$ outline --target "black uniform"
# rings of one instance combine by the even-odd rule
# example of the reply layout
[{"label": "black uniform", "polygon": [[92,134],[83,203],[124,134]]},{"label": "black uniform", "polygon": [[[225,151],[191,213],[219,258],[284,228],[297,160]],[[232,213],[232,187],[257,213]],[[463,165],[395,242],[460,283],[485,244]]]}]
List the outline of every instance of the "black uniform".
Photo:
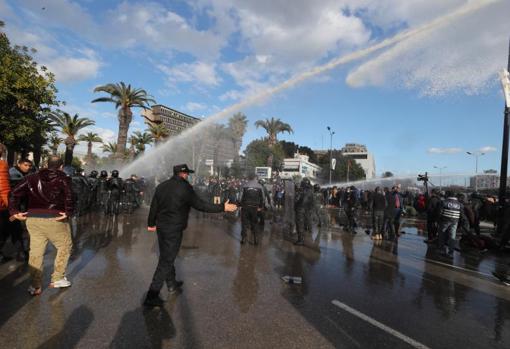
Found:
[{"label": "black uniform", "polygon": [[346,194],[344,205],[344,210],[347,217],[347,224],[345,227],[345,231],[350,231],[355,234],[357,226],[357,219],[358,201],[357,192],[355,188],[351,188]]},{"label": "black uniform", "polygon": [[124,181],[124,187],[123,191],[122,202],[123,206],[128,213],[132,213],[135,208],[139,207],[138,199],[137,198],[139,194],[140,190],[137,181],[132,178],[129,178]]},{"label": "black uniform", "polygon": [[97,171],[92,171],[87,178],[89,186],[88,205],[88,209],[91,210],[95,210],[97,207],[97,190],[98,184]]},{"label": "black uniform", "polygon": [[101,174],[97,182],[97,205],[101,210],[104,214],[106,211],[108,199],[108,175],[106,171],[101,171]]},{"label": "black uniform", "polygon": [[427,221],[428,241],[433,241],[437,238],[438,232],[438,228],[439,220],[441,212],[441,200],[434,192],[427,201]]},{"label": "black uniform", "polygon": [[243,244],[246,240],[246,232],[249,226],[253,236],[255,245],[258,243],[257,238],[257,228],[258,214],[264,207],[264,194],[262,185],[255,180],[250,180],[245,186],[242,191],[241,206],[242,207],[241,214],[241,224],[242,222],[241,234],[242,238],[241,243]]},{"label": "black uniform", "polygon": [[304,235],[305,227],[310,227],[312,226],[311,222],[313,209],[314,209],[314,198],[313,189],[310,183],[307,179],[303,179],[296,198],[295,208],[296,210],[296,225],[298,237],[296,244],[304,244]]},{"label": "black uniform", "polygon": [[108,200],[106,209],[106,213],[112,215],[116,215],[119,213],[119,209],[121,196],[123,189],[123,180],[118,177],[118,171],[114,170],[112,173],[112,177],[108,180],[107,184],[108,194]]},{"label": "black uniform", "polygon": [[86,178],[78,171],[71,177],[73,200],[75,204],[75,209],[74,213],[77,217],[81,216],[86,212],[88,204],[88,197],[90,192],[89,189],[89,184]]},{"label": "black uniform", "polygon": [[156,226],[160,253],[158,264],[152,280],[148,297],[153,297],[159,293],[165,281],[169,288],[174,286],[176,282],[175,277],[175,270],[174,263],[181,245],[183,231],[187,227],[190,208],[192,207],[200,211],[215,213],[223,212],[223,205],[216,205],[202,200],[198,197],[190,184],[185,180],[178,176],[173,177],[157,186],[151,204],[148,219],[148,226],[152,227]]}]

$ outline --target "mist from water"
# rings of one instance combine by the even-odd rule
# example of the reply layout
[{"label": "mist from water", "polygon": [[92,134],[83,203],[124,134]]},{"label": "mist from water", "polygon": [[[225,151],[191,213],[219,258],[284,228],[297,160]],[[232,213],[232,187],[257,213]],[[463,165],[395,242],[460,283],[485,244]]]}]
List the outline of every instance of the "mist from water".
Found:
[{"label": "mist from water", "polygon": [[152,149],[121,169],[121,176],[125,177],[133,173],[143,176],[147,176],[162,171],[162,167],[167,169],[178,163],[191,161],[197,166],[200,162],[191,160],[191,158],[199,159],[202,153],[197,148],[210,147],[210,143],[215,141],[214,136],[208,135],[208,131],[216,122],[220,121],[249,106],[261,103],[270,97],[318,75],[342,65],[361,59],[373,53],[419,34],[441,26],[449,22],[474,12],[500,0],[476,0],[462,6],[452,13],[440,17],[426,24],[414,29],[405,31],[371,46],[348,54],[299,74],[274,87],[253,95],[205,119],[193,127],[187,129],[177,136],[169,138],[166,142]]}]

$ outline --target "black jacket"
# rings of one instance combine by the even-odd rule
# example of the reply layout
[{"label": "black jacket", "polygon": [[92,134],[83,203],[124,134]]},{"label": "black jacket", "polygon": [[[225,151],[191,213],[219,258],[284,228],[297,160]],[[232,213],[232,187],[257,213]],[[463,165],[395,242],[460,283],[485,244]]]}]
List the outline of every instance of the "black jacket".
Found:
[{"label": "black jacket", "polygon": [[223,205],[215,205],[202,200],[196,194],[192,186],[185,180],[178,176],[173,177],[157,186],[152,200],[148,218],[148,227],[158,226],[158,228],[165,228],[175,230],[186,230],[190,208],[192,207],[200,211],[215,213],[223,212],[224,208]]}]

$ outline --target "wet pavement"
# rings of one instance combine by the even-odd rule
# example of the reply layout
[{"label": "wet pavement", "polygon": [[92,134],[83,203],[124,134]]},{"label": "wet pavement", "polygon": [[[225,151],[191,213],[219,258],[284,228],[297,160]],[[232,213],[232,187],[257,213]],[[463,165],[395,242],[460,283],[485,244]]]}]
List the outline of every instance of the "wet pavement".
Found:
[{"label": "wet pavement", "polygon": [[[418,231],[424,222],[411,222],[397,243],[388,242],[374,243],[362,231],[354,236],[337,228],[314,233],[308,236],[304,247],[295,247],[279,225],[267,223],[260,246],[240,245],[240,222],[192,214],[177,264],[178,277],[184,281],[183,293],[169,296],[164,290],[165,308],[144,309],[141,304],[156,265],[158,249],[155,235],[145,231],[147,210],[141,209],[133,214],[107,219],[99,215],[84,217],[75,228],[75,249],[67,272],[74,286],[65,290],[45,289],[40,297],[31,298],[26,292],[29,283],[25,267],[14,260],[0,266],[0,342],[2,348],[271,348],[279,347],[324,348],[510,348],[510,288],[498,283],[491,275],[492,271],[509,269],[509,256],[471,252],[456,253],[453,261],[441,259],[423,243]],[[50,249],[45,258],[45,285],[48,285],[54,251]],[[286,275],[303,277],[303,284],[287,284],[280,278]]]}]

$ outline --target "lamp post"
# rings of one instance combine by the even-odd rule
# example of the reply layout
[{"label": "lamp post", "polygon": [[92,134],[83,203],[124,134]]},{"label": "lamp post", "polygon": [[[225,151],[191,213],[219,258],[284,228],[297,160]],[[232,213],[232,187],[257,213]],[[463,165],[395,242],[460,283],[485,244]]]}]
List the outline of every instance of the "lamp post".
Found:
[{"label": "lamp post", "polygon": [[439,189],[441,192],[442,188],[442,170],[447,168],[446,166],[438,167],[439,166],[435,166],[433,167],[439,170],[439,184],[440,182],[439,186],[441,187]]},{"label": "lamp post", "polygon": [[474,156],[476,160],[475,161],[475,192],[478,191],[478,182],[477,178],[478,168],[478,161],[479,157],[485,155],[485,153],[480,151],[475,151],[471,152],[465,152],[469,155]]},{"label": "lamp post", "polygon": [[330,135],[330,152],[329,171],[329,184],[331,187],[332,181],[332,139],[335,132],[331,130],[332,129],[328,126],[327,125],[327,129]]},{"label": "lamp post", "polygon": [[507,180],[508,158],[509,140],[510,118],[510,77],[509,73],[510,69],[510,44],[509,46],[508,65],[506,70],[501,73],[501,82],[504,93],[505,99],[504,121],[503,132],[502,153],[500,175],[499,202],[499,221],[497,227],[498,227],[497,231],[498,235],[502,233],[502,228],[504,225],[504,209],[506,204]]}]

